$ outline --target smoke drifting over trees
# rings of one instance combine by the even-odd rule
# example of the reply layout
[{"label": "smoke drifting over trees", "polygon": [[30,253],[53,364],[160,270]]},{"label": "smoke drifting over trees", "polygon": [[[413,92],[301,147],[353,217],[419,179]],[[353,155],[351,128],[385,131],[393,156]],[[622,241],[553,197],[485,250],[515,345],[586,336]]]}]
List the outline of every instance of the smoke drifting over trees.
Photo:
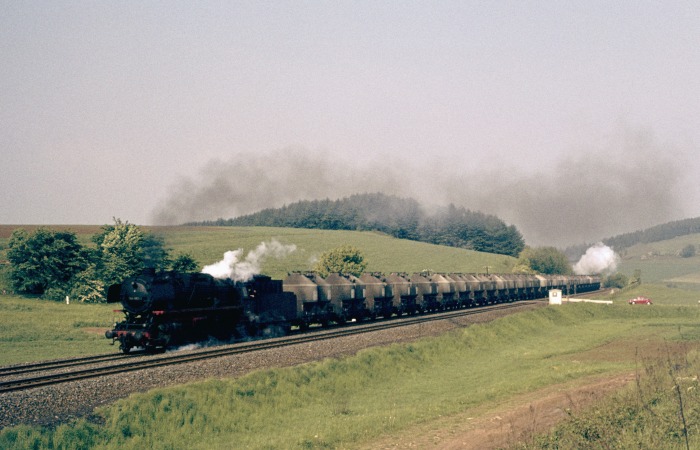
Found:
[{"label": "smoke drifting over trees", "polygon": [[266,242],[262,242],[253,250],[243,257],[243,249],[232,250],[225,252],[222,260],[216,263],[206,266],[202,269],[202,273],[209,274],[216,278],[223,279],[230,279],[236,281],[248,281],[255,275],[261,273],[261,266],[265,259],[270,257],[277,258],[281,258],[295,251],[296,245],[285,245],[275,240]]},{"label": "smoke drifting over trees", "polygon": [[302,200],[335,199],[358,193],[375,192],[414,198],[426,207],[450,204],[495,215],[519,228],[529,245],[548,245],[561,246],[597,241],[602,238],[683,217],[685,204],[683,194],[691,170],[689,162],[678,149],[663,149],[645,134],[620,137],[617,142],[601,147],[584,148],[572,156],[556,160],[536,160],[527,167],[478,167],[456,160],[427,155],[419,161],[378,155],[370,159],[365,157],[352,160],[329,153],[299,149],[288,149],[267,154],[237,154],[226,160],[211,161],[202,168],[197,176],[183,179],[171,189],[171,194],[153,214],[153,223],[172,224],[234,217]]}]

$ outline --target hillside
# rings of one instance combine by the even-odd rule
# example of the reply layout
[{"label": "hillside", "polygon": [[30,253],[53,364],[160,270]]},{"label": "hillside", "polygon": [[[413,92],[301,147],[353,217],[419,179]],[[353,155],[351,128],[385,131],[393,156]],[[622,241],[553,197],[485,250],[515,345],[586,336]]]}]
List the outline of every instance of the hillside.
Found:
[{"label": "hillside", "polygon": [[700,233],[696,233],[650,243],[640,243],[633,245],[618,252],[622,258],[619,271],[628,275],[632,275],[637,270],[641,271],[642,281],[652,283],[663,283],[670,287],[681,287],[687,289],[700,290],[700,255],[685,258],[680,256],[681,250],[690,244],[700,250]]},{"label": "hillside", "polygon": [[[613,248],[619,253],[631,247],[643,244],[650,244],[685,236],[700,233],[700,217],[669,222],[651,227],[643,230],[639,230],[603,239],[604,244]],[[584,254],[589,245],[586,243],[568,247],[564,252],[572,259],[576,259]]]},{"label": "hillside", "polygon": [[[283,244],[294,244],[298,249],[283,259],[267,259],[263,261],[262,272],[276,278],[283,278],[288,272],[310,270],[317,257],[325,251],[346,244],[354,246],[362,251],[368,264],[367,271],[391,272],[396,271],[414,272],[425,270],[448,272],[510,272],[516,260],[512,257],[394,238],[385,234],[374,232],[342,231],[265,227],[174,227],[143,227],[147,230],[163,238],[165,245],[173,254],[189,252],[201,266],[220,261],[226,251],[242,248],[246,253],[254,249],[261,243],[274,239]],[[46,227],[58,230],[69,230],[75,232],[82,243],[89,244],[91,235],[100,230],[98,226],[61,226]],[[12,230],[22,226],[2,226],[0,238],[0,260],[4,259],[5,250]],[[25,226],[30,231],[37,227]]]},{"label": "hillside", "polygon": [[359,194],[336,200],[301,201],[278,208],[266,209],[253,214],[234,218],[188,224],[193,225],[285,227],[330,230],[377,231],[399,238],[507,255],[517,257],[524,247],[524,239],[515,226],[509,226],[497,217],[451,205],[429,214],[416,200],[376,193],[372,194]]},{"label": "hillside", "polygon": [[284,277],[288,272],[309,270],[322,252],[346,244],[354,246],[362,251],[368,264],[367,270],[384,272],[401,271],[411,272],[425,270],[448,272],[485,272],[488,265],[490,272],[509,272],[515,264],[515,258],[505,256],[393,238],[383,234],[372,232],[317,230],[265,227],[208,227],[188,228],[172,227],[159,230],[167,246],[178,252],[188,252],[202,265],[220,261],[225,251],[241,248],[247,253],[261,243],[274,239],[283,244],[296,244],[297,250],[283,259],[266,259],[262,266],[262,272],[274,277]]}]

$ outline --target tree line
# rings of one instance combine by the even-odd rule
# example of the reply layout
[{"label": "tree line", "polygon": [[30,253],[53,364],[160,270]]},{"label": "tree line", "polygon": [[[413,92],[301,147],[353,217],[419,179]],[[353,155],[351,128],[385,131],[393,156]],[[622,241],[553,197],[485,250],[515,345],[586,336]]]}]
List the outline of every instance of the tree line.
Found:
[{"label": "tree line", "polygon": [[[618,235],[608,238],[602,240],[603,243],[614,249],[618,252],[637,244],[657,242],[667,240],[686,235],[700,233],[700,217],[669,222],[645,229]],[[582,244],[567,248],[565,252],[570,258],[574,259],[583,255],[590,244]],[[695,256],[695,251],[694,246],[688,246],[681,251],[680,256],[684,257]]]},{"label": "tree line", "polygon": [[415,200],[377,193],[369,194],[359,194],[337,200],[323,200],[301,201],[278,208],[265,209],[255,213],[234,218],[192,223],[187,225],[228,226],[259,226],[338,230],[379,231],[394,237],[517,257],[525,246],[523,236],[515,226],[506,224],[498,217],[450,205],[430,214]]},{"label": "tree line", "polygon": [[605,244],[619,250],[630,247],[639,243],[651,243],[671,239],[690,234],[700,233],[700,217],[669,222],[643,230],[618,235],[604,240]]},{"label": "tree line", "polygon": [[82,302],[90,303],[105,302],[106,290],[109,286],[138,273],[145,268],[153,268],[159,270],[171,270],[192,271],[198,269],[195,260],[188,254],[180,254],[172,258],[159,236],[145,232],[141,227],[116,219],[114,225],[104,225],[100,232],[91,237],[92,245],[86,246],[80,243],[75,233],[68,231],[57,231],[41,227],[31,234],[21,228],[14,231],[9,240],[7,254],[9,265],[9,280],[14,289],[21,293],[34,295],[53,300],[62,300],[67,297]]}]

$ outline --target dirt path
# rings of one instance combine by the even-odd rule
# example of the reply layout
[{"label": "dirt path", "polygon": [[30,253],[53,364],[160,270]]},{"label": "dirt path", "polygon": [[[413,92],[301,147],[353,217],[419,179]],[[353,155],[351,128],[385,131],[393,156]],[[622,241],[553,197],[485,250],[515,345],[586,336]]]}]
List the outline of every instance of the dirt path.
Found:
[{"label": "dirt path", "polygon": [[568,416],[565,410],[576,411],[592,405],[599,399],[623,387],[636,378],[632,372],[609,377],[593,378],[564,385],[551,386],[538,391],[520,396],[490,408],[483,408],[420,425],[408,433],[380,440],[364,448],[381,449],[402,449],[481,450],[504,448],[517,442],[526,442],[535,434],[546,432]]}]

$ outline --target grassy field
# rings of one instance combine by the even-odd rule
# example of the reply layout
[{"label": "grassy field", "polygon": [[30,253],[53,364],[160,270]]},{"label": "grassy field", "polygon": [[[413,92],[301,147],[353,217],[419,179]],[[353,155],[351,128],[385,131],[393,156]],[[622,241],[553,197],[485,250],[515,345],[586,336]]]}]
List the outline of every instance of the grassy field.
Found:
[{"label": "grassy field", "polygon": [[104,335],[105,329],[113,324],[118,317],[121,321],[121,313],[113,313],[114,305],[66,304],[57,302],[6,295],[0,297],[0,365],[102,353],[117,352],[116,347],[110,346]]},{"label": "grassy field", "polygon": [[[173,254],[188,252],[203,266],[221,260],[225,251],[242,248],[246,253],[260,244],[274,239],[284,244],[295,244],[298,250],[281,259],[270,258],[263,261],[262,272],[276,278],[284,278],[288,272],[309,270],[318,256],[324,251],[345,244],[353,245],[362,251],[368,264],[368,271],[390,272],[395,271],[415,272],[427,269],[450,272],[483,272],[488,265],[490,272],[509,272],[516,260],[509,257],[397,239],[371,232],[321,231],[297,229],[246,227],[153,227],[148,230],[162,237]],[[113,313],[114,305],[97,305],[65,304],[6,295],[0,297],[0,365],[114,351],[102,334],[116,319],[121,320],[120,314]],[[93,234],[99,231],[100,226],[64,226],[52,228],[73,230],[81,242],[88,245]],[[2,252],[15,226],[0,226],[0,261]],[[9,289],[8,285],[3,285],[0,279],[0,289]],[[37,228],[25,227],[30,232]]]},{"label": "grassy field", "polygon": [[[260,244],[274,239],[283,244],[294,244],[298,249],[286,257],[278,259],[268,258],[263,261],[262,272],[275,278],[283,278],[288,272],[310,270],[320,254],[330,249],[346,244],[353,245],[362,251],[368,264],[367,271],[390,272],[394,271],[413,272],[428,270],[443,272],[485,272],[487,266],[492,273],[510,272],[516,260],[510,257],[392,238],[386,235],[370,232],[337,231],[255,227],[145,227],[150,231],[163,238],[165,245],[173,254],[190,253],[201,266],[221,261],[226,251],[242,248],[246,254]],[[90,244],[90,236],[100,229],[96,226],[64,226],[52,228],[73,230],[83,244]],[[2,255],[14,226],[0,226],[0,260],[4,259]],[[35,227],[25,227],[29,232]]]},{"label": "grassy field", "polygon": [[603,374],[634,370],[637,357],[648,351],[655,354],[668,342],[686,341],[696,343],[700,337],[700,309],[671,306],[642,307],[586,305],[577,304],[539,309],[410,344],[371,349],[352,357],[330,360],[291,368],[257,372],[239,379],[215,380],[135,395],[99,410],[105,425],[81,421],[52,430],[22,426],[3,430],[0,434],[0,448],[190,448],[194,449],[241,448],[372,448],[375,440],[402,435],[418,424],[436,423],[486,404],[497,404],[511,397],[557,383],[568,383]]},{"label": "grassy field", "polygon": [[224,252],[241,248],[247,253],[261,243],[274,239],[283,244],[294,244],[298,249],[285,258],[265,260],[262,272],[277,278],[284,277],[288,272],[309,270],[322,252],[346,244],[353,245],[362,251],[368,264],[367,271],[401,271],[412,272],[424,270],[447,272],[484,272],[487,265],[491,272],[509,272],[515,263],[515,259],[507,256],[490,254],[405,240],[398,240],[386,235],[370,232],[337,231],[255,227],[237,227],[177,228],[162,230],[162,236],[167,246],[175,252],[188,252],[202,265],[214,263],[222,259]]},{"label": "grassy field", "polygon": [[631,276],[635,270],[640,270],[643,282],[664,284],[670,287],[679,287],[692,290],[700,290],[700,255],[688,258],[682,258],[678,256],[682,248],[690,244],[694,245],[700,251],[700,233],[649,244],[639,244],[624,250],[622,254],[621,264],[619,268],[620,272]]},{"label": "grassy field", "polygon": [[[51,429],[19,426],[0,431],[0,448],[374,448],[376,442],[405,435],[419,425],[423,430],[489,405],[508,403],[509,398],[554,384],[583,382],[587,378],[639,369],[640,356],[664,360],[666,348],[683,344],[687,361],[675,365],[692,372],[691,360],[700,338],[700,291],[700,257],[682,259],[673,253],[688,243],[681,239],[660,249],[632,248],[624,256],[621,270],[630,274],[641,268],[643,285],[611,294],[615,306],[572,304],[530,312],[416,343],[368,350],[352,357],[286,369],[258,372],[237,380],[216,380],[154,391],[125,399],[98,411],[105,421],[102,425],[81,421]],[[413,271],[422,270],[478,272],[487,264],[492,272],[508,272],[515,259],[394,239],[372,233],[246,228],[173,228],[157,229],[173,252],[190,252],[202,265],[218,261],[226,250],[241,248],[247,251],[272,238],[299,248],[285,260],[265,262],[262,271],[278,278],[290,271],[308,269],[315,255],[344,243],[362,249],[373,271]],[[0,364],[114,351],[101,332],[114,321],[113,306],[56,303],[7,295],[0,298]],[[522,448],[581,448],[592,441],[581,441],[580,429],[596,429],[599,434],[616,432],[587,416],[581,416],[577,427],[567,424],[553,436],[541,437]],[[689,413],[692,448],[700,448],[700,419]],[[643,294],[654,299],[654,306],[628,306],[626,299]],[[657,432],[678,446],[678,427],[664,422],[671,430]],[[621,424],[619,405],[605,409],[606,420]],[[634,426],[652,428],[662,414],[646,404],[640,408],[653,411],[648,423]],[[671,392],[672,380],[689,375],[680,374],[665,377],[664,392]],[[700,398],[688,397],[689,409],[700,412]],[[578,442],[572,447],[556,447],[556,442]],[[652,362],[645,371],[664,374],[662,369],[652,370]],[[88,231],[78,236],[89,243]],[[643,394],[656,399],[655,391]]]}]

